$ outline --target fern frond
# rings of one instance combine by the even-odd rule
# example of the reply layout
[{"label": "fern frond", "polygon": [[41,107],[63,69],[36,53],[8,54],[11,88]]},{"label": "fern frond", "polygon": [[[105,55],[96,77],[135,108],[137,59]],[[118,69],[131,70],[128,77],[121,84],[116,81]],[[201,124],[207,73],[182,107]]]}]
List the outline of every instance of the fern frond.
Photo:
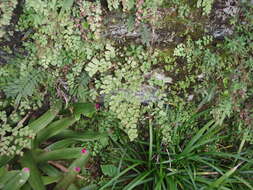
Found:
[{"label": "fern frond", "polygon": [[28,72],[24,75],[9,82],[7,84],[3,89],[3,90],[7,97],[15,98],[15,103],[16,105],[19,104],[19,103],[22,98],[26,98],[33,95],[43,78],[43,74],[36,70],[31,70],[33,71]]}]

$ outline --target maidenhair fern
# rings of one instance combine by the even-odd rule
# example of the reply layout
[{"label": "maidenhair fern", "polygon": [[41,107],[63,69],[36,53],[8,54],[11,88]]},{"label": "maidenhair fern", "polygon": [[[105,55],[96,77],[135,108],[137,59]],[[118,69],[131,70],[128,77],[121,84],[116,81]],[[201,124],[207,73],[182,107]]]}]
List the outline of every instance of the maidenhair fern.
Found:
[{"label": "maidenhair fern", "polygon": [[212,7],[212,3],[213,5],[214,0],[198,0],[197,3],[197,7],[200,8],[200,7],[203,8],[203,14],[207,15],[210,14]]}]

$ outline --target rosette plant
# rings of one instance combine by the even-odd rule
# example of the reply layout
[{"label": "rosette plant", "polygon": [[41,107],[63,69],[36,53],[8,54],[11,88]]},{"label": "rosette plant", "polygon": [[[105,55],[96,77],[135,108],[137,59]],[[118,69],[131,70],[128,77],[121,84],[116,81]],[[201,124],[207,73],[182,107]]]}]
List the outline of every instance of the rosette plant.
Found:
[{"label": "rosette plant", "polygon": [[79,103],[72,105],[68,115],[63,115],[59,114],[62,108],[61,103],[57,102],[48,111],[38,118],[30,123],[26,126],[35,134],[34,138],[30,138],[30,149],[28,148],[21,151],[24,153],[17,155],[4,155],[0,157],[0,189],[7,190],[27,189],[40,190],[52,189],[59,190],[71,188],[72,189],[79,189],[76,182],[78,179],[82,178],[79,174],[87,162],[89,157],[89,151],[83,147],[78,147],[78,143],[82,142],[95,140],[105,136],[107,134],[91,133],[79,133],[69,128],[71,126],[80,119],[82,114],[87,119],[91,118],[96,111],[95,105],[88,103]]}]

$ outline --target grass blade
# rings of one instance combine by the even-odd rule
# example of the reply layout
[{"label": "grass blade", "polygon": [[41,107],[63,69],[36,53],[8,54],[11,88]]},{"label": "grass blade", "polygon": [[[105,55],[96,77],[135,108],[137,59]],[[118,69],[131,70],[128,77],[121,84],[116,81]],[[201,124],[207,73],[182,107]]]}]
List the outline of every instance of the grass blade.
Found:
[{"label": "grass blade", "polygon": [[246,186],[251,190],[253,190],[253,186],[247,181],[244,179],[237,176],[233,177],[235,178]]},{"label": "grass blade", "polygon": [[140,164],[134,164],[132,165],[121,172],[116,176],[113,178],[103,186],[98,190],[102,190],[112,185],[114,182],[115,181],[120,177],[132,169],[139,165]]},{"label": "grass blade", "polygon": [[230,177],[237,169],[242,163],[240,163],[228,171],[219,178],[213,182],[209,185],[208,189],[213,189],[217,188],[222,185],[222,183]]},{"label": "grass blade", "polygon": [[149,170],[151,167],[152,158],[153,152],[153,145],[152,147],[153,143],[153,132],[151,122],[149,124],[149,137],[150,135],[149,140],[149,153],[148,164]]},{"label": "grass blade", "polygon": [[193,145],[201,138],[204,133],[209,127],[213,125],[214,121],[211,121],[207,123],[204,127],[200,129],[197,133],[191,140],[187,145],[181,154],[184,155],[190,152],[192,148]]},{"label": "grass blade", "polygon": [[142,184],[142,181],[154,171],[154,169],[150,171],[148,171],[143,173],[137,177],[126,186],[125,187],[123,190],[131,190],[133,189],[140,184]]}]

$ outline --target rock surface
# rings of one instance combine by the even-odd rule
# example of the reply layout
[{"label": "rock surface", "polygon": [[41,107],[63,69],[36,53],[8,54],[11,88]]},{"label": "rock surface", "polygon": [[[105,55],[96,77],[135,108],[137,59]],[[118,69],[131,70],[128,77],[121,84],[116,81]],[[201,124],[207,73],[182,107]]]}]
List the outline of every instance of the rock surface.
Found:
[{"label": "rock surface", "polygon": [[229,23],[230,19],[238,15],[240,10],[239,5],[239,1],[237,0],[217,0],[214,5],[213,8],[213,10],[210,17],[209,22],[206,27],[206,28],[208,31],[214,38],[219,39],[223,39],[227,36],[232,35],[234,30],[233,26]]},{"label": "rock surface", "polygon": [[[137,43],[143,43],[143,36],[149,39],[152,44],[164,44],[166,45],[177,44],[183,41],[183,37],[179,34],[192,27],[187,22],[183,21],[180,22],[177,17],[172,15],[177,14],[174,9],[163,8],[165,9],[159,9],[156,13],[156,17],[160,19],[156,23],[163,22],[168,16],[172,18],[166,21],[166,25],[159,27],[152,27],[147,24],[143,24],[135,25],[133,29],[129,31],[129,21],[126,15],[121,14],[117,13],[111,14],[106,16],[104,25],[104,29],[102,33],[102,37],[113,39],[120,42],[126,40],[131,40]],[[216,0],[213,5],[212,11],[207,20],[203,22],[205,30],[216,39],[223,39],[227,36],[232,35],[234,29],[229,22],[230,22],[230,19],[238,15],[240,10],[239,4],[240,4],[239,0]],[[200,18],[191,18],[197,22],[199,19],[203,20],[206,18],[202,17]],[[192,31],[197,33],[200,31]],[[195,28],[194,30],[199,30]]]}]

